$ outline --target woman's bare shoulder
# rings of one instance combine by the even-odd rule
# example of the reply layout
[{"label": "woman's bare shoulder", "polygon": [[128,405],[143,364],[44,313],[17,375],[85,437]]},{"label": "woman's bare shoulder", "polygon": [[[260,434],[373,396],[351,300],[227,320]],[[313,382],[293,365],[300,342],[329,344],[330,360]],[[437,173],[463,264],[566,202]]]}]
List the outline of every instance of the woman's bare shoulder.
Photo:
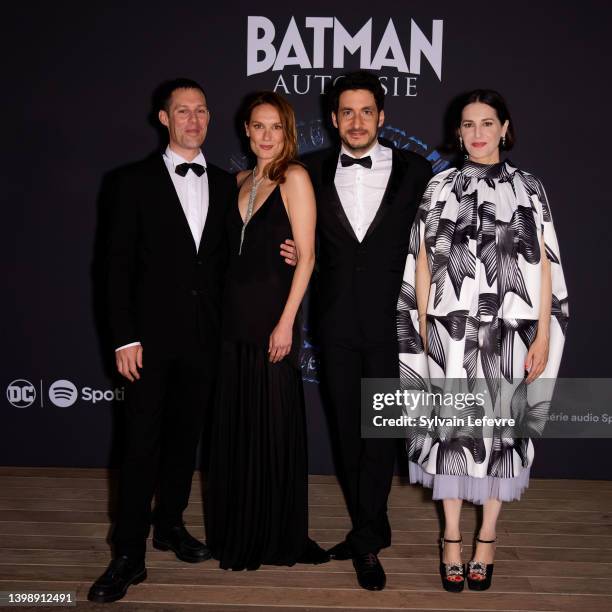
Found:
[{"label": "woman's bare shoulder", "polygon": [[252,172],[252,170],[246,169],[248,170],[243,170],[238,172],[235,176],[238,187],[239,187],[245,182],[248,177]]},{"label": "woman's bare shoulder", "polygon": [[298,163],[291,163],[288,167],[285,173],[285,182],[289,185],[302,185],[306,182],[310,182],[310,178],[307,170],[302,164]]}]

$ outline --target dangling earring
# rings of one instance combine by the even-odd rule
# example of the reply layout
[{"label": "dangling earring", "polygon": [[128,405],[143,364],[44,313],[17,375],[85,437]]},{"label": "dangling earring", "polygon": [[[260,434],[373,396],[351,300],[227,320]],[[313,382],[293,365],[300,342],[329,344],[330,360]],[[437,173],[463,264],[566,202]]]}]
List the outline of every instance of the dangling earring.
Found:
[{"label": "dangling earring", "polygon": [[501,138],[501,148],[504,149],[505,149],[506,143],[506,138],[504,134]]},{"label": "dangling earring", "polygon": [[[459,143],[459,147],[460,151],[465,152],[465,150],[463,140],[461,136],[458,137]],[[464,159],[468,161],[469,157],[467,153],[464,154]]]}]

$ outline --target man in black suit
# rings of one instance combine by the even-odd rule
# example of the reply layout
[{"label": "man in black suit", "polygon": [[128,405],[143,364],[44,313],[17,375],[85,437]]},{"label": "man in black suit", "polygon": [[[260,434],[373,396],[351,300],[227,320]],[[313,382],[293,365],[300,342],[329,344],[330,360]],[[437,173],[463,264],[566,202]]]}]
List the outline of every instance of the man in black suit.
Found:
[{"label": "man in black suit", "polygon": [[421,196],[432,174],[430,164],[417,154],[388,147],[378,141],[378,132],[384,121],[384,92],[377,77],[368,72],[356,72],[338,80],[330,95],[332,120],[339,133],[342,148],[314,153],[304,160],[310,171],[317,194],[317,225],[319,245],[315,306],[318,322],[318,337],[321,348],[321,374],[335,430],[339,473],[353,527],[343,541],[329,551],[333,559],[352,559],[360,585],[368,590],[379,590],[385,587],[385,574],[377,556],[380,549],[391,545],[391,531],[387,515],[387,499],[390,491],[397,446],[393,439],[362,439],[360,431],[360,380],[365,377],[400,378],[396,326],[396,308],[408,249],[410,230]]},{"label": "man in black suit", "polygon": [[[112,207],[108,251],[108,309],[118,371],[130,381],[125,402],[125,444],[115,528],[112,537],[114,557],[105,573],[91,587],[88,599],[101,603],[123,598],[129,586],[146,579],[144,556],[150,525],[154,523],[153,546],[161,550],[172,550],[180,560],[195,563],[211,558],[207,547],[187,533],[182,517],[190,495],[196,450],[205,416],[212,399],[220,326],[220,307],[227,254],[225,231],[226,212],[236,205],[236,185],[234,177],[207,161],[201,151],[210,118],[206,95],[199,84],[187,79],[178,79],[159,87],[158,118],[168,131],[169,143],[164,152],[116,172],[109,197]],[[159,496],[153,517],[150,510],[155,488]],[[291,259],[292,253],[281,251],[281,255]]]}]

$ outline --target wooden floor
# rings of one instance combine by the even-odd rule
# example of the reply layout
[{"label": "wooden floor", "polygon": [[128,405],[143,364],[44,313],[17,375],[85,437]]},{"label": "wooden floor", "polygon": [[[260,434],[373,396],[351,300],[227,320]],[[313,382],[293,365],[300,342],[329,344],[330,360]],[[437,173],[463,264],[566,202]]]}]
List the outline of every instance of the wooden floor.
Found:
[{"label": "wooden floor", "polygon": [[[389,504],[394,544],[380,555],[387,574],[387,588],[381,592],[367,592],[358,587],[350,561],[289,568],[267,568],[252,572],[231,572],[218,569],[212,560],[195,566],[179,562],[171,554],[150,550],[147,555],[148,581],[131,588],[126,598],[113,606],[121,612],[221,610],[225,612],[268,610],[413,610],[612,611],[612,481],[533,480],[521,503],[507,504],[500,517],[494,583],[489,592],[452,594],[442,591],[437,573],[438,559],[437,547],[440,525],[436,507],[423,489],[395,481]],[[23,590],[75,590],[80,610],[108,610],[110,606],[89,604],[85,598],[91,582],[102,573],[109,560],[108,471],[96,469],[0,468],[0,591]],[[313,476],[310,482],[310,508],[311,536],[325,547],[342,540],[349,523],[340,491],[333,477]],[[191,533],[203,539],[201,485],[196,476],[186,520]],[[464,508],[463,534],[468,543],[475,529],[476,509],[469,504]],[[469,544],[463,554],[469,559]]]}]

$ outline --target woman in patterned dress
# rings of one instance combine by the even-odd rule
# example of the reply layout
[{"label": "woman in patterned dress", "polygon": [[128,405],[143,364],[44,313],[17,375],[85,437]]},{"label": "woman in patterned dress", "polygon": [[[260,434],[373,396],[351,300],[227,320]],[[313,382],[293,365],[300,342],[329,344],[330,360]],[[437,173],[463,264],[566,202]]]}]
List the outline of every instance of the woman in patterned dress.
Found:
[{"label": "woman in patterned dress", "polygon": [[[398,325],[402,385],[411,388],[457,388],[457,383],[467,390],[484,389],[488,398],[486,406],[476,405],[463,410],[462,415],[514,417],[521,431],[541,431],[550,402],[552,386],[542,384],[555,379],[560,363],[568,317],[567,292],[549,205],[541,181],[508,160],[500,161],[500,150],[511,150],[514,140],[513,124],[506,103],[496,91],[478,90],[468,93],[457,108],[456,137],[467,157],[462,169],[451,168],[436,175],[428,185],[414,223],[398,308]],[[433,499],[443,500],[445,523],[440,571],[445,590],[461,591],[467,574],[468,587],[483,591],[491,584],[497,519],[504,501],[518,500],[528,484],[534,449],[530,438],[497,426],[489,430],[463,422],[460,426],[410,430],[408,447],[410,480],[433,489]],[[461,560],[460,516],[463,499],[483,506],[483,519],[467,571]],[[440,407],[429,414],[441,415]]]}]

